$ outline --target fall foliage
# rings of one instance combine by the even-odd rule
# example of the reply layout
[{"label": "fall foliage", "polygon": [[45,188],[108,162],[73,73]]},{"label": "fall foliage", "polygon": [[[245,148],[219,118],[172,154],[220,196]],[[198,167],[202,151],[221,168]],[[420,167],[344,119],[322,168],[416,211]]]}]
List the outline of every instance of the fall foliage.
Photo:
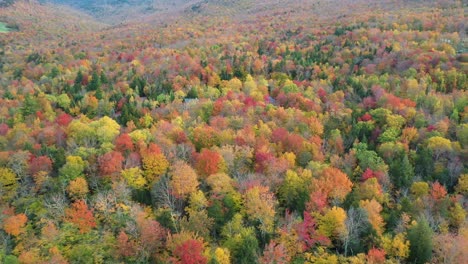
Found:
[{"label": "fall foliage", "polygon": [[0,0],[0,213],[0,263],[372,263],[467,263],[468,126],[466,4],[458,0],[375,0],[280,1],[266,0],[209,0],[44,1]]}]

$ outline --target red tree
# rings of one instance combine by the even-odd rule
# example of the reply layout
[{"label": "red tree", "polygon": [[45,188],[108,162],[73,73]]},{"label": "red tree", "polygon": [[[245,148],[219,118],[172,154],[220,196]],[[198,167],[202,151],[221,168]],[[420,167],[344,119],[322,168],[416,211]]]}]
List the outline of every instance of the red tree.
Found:
[{"label": "red tree", "polygon": [[203,149],[200,153],[195,156],[196,163],[195,168],[199,174],[200,176],[204,176],[206,177],[212,174],[214,174],[220,171],[222,165],[223,159],[221,155],[218,152],[209,150],[210,149]]},{"label": "red tree", "polygon": [[385,252],[383,249],[371,248],[368,253],[367,258],[368,263],[374,264],[378,264],[386,262],[385,261]]},{"label": "red tree", "polygon": [[45,156],[41,156],[37,157],[32,157],[29,163],[29,171],[31,175],[35,175],[37,172],[42,171],[46,172],[48,173],[52,171],[52,161],[49,157]]},{"label": "red tree", "polygon": [[69,115],[65,113],[63,113],[58,116],[57,115],[56,122],[61,126],[68,126],[69,123],[73,120],[72,116]]},{"label": "red tree", "polygon": [[122,134],[115,139],[115,150],[123,153],[128,152],[130,152],[134,150],[134,146],[132,140],[128,134],[126,133],[124,134]]},{"label": "red tree", "polygon": [[134,241],[130,241],[127,234],[123,231],[121,231],[117,239],[117,251],[121,257],[129,257],[134,255],[136,251],[135,245]]},{"label": "red tree", "polygon": [[100,172],[102,176],[112,175],[121,171],[124,158],[120,152],[114,151],[105,154],[98,159],[99,166]]},{"label": "red tree", "polygon": [[96,227],[96,223],[92,212],[83,200],[79,200],[71,205],[71,208],[66,209],[65,213],[67,221],[74,224],[80,229],[80,233],[88,233],[91,229]]},{"label": "red tree", "polygon": [[204,264],[208,262],[207,258],[203,255],[203,251],[204,247],[202,242],[198,240],[192,239],[190,239],[177,246],[173,253],[173,254],[180,260],[175,263],[186,264]]},{"label": "red tree", "polygon": [[298,235],[301,242],[305,251],[316,245],[329,245],[330,241],[327,237],[323,235],[317,234],[316,229],[317,224],[314,218],[306,211],[304,213],[304,219],[302,223],[298,224],[297,229]]}]

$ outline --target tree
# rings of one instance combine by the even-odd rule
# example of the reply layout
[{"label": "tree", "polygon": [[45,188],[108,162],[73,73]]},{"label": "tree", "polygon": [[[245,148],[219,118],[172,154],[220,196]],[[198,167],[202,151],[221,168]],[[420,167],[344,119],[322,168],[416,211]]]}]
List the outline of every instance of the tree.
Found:
[{"label": "tree", "polygon": [[233,263],[248,264],[257,263],[259,247],[257,239],[255,236],[253,228],[243,226],[242,216],[240,214],[236,214],[230,222],[229,222],[223,227],[222,234],[225,240],[224,245],[231,253]]},{"label": "tree", "polygon": [[436,200],[437,201],[445,198],[447,194],[447,192],[444,186],[439,183],[440,182],[436,182],[432,184],[431,193],[430,191],[432,199]]},{"label": "tree", "polygon": [[178,260],[176,263],[185,264],[203,264],[208,263],[207,258],[203,254],[204,246],[202,242],[198,240],[192,239],[188,239],[190,240],[185,241],[181,244],[177,246],[173,253]]},{"label": "tree", "polygon": [[136,167],[135,167],[121,171],[122,176],[126,181],[129,186],[138,190],[146,188],[148,183],[145,177],[143,172],[140,168]]},{"label": "tree", "polygon": [[313,180],[313,185],[315,189],[320,191],[328,197],[339,201],[343,201],[347,194],[351,191],[353,184],[349,179],[345,173],[340,170],[336,168],[330,167],[326,167],[321,173],[319,178]]},{"label": "tree", "polygon": [[216,194],[225,194],[236,191],[234,189],[234,180],[228,175],[224,173],[217,173],[211,175],[207,177],[206,181],[207,183],[211,188],[211,192],[215,193]]},{"label": "tree", "polygon": [[385,263],[385,257],[386,253],[385,250],[381,249],[373,248],[371,249],[370,249],[367,255],[367,262],[370,264],[381,264]]},{"label": "tree", "polygon": [[29,171],[31,175],[33,175],[40,171],[43,171],[49,173],[52,171],[52,161],[49,157],[45,156],[41,156],[37,157],[33,157],[30,162],[29,165]]},{"label": "tree", "polygon": [[196,164],[195,162],[195,167],[200,176],[204,177],[204,178],[212,174],[219,173],[217,172],[222,172],[225,168],[225,166],[223,158],[218,152],[207,149],[203,149],[200,153],[195,156]]},{"label": "tree", "polygon": [[1,168],[0,166],[0,200],[5,202],[5,203],[9,201],[15,196],[17,188],[18,188],[17,176],[15,174],[11,169],[7,168]]},{"label": "tree", "polygon": [[128,257],[132,256],[136,254],[136,248],[135,241],[130,240],[127,234],[123,231],[121,231],[118,236],[117,239],[117,252],[120,256],[124,257]]},{"label": "tree", "polygon": [[115,150],[120,152],[122,153],[126,153],[131,152],[134,150],[134,146],[131,137],[126,133],[119,135],[115,140]]},{"label": "tree", "polygon": [[66,94],[62,94],[58,96],[57,95],[56,101],[58,106],[62,108],[63,110],[68,111],[70,108],[72,102],[68,95]]},{"label": "tree", "polygon": [[192,193],[196,192],[197,188],[199,184],[197,175],[191,166],[186,163],[182,161],[177,161],[172,165],[171,172],[171,178],[170,185],[173,191],[175,196],[179,198],[185,198]]},{"label": "tree", "polygon": [[65,179],[67,181],[76,179],[78,177],[83,173],[86,166],[86,164],[81,157],[77,156],[67,156],[65,165],[59,170],[59,175]]},{"label": "tree", "polygon": [[449,221],[451,226],[452,226],[457,230],[461,227],[465,221],[466,217],[466,212],[464,208],[459,204],[461,203],[455,203],[453,207],[451,209],[450,207],[449,217]]},{"label": "tree", "polygon": [[433,245],[432,238],[432,230],[429,226],[427,220],[422,219],[411,227],[408,231],[408,239],[410,243],[410,253],[408,259],[411,263],[421,264],[425,263],[431,260],[432,256]]},{"label": "tree", "polygon": [[427,140],[427,147],[431,150],[433,151],[436,160],[444,153],[452,151],[452,145],[450,140],[439,136],[434,136],[436,137],[432,137]]},{"label": "tree", "polygon": [[122,169],[124,158],[121,153],[116,151],[106,153],[98,158],[99,168],[101,176],[111,176],[117,173],[119,173]]},{"label": "tree", "polygon": [[348,256],[349,252],[352,256],[353,255],[367,251],[368,242],[368,238],[364,236],[369,234],[372,228],[368,221],[367,213],[364,209],[351,207],[347,213],[346,223],[345,221],[347,231],[345,235],[341,238],[343,242],[344,252],[345,256]]},{"label": "tree", "polygon": [[305,209],[306,204],[309,198],[308,186],[310,183],[311,177],[304,176],[300,177],[295,171],[287,170],[285,178],[283,183],[279,189],[279,202],[287,208],[291,210],[296,210],[301,214]]},{"label": "tree", "polygon": [[70,181],[69,185],[67,188],[67,190],[70,196],[74,199],[84,199],[89,191],[87,180],[82,177],[79,177],[74,180]]},{"label": "tree", "polygon": [[76,200],[71,206],[71,207],[65,210],[65,217],[67,221],[76,225],[80,229],[80,233],[87,233],[97,226],[97,224],[95,221],[92,210],[88,209],[88,207],[84,201],[85,200]]},{"label": "tree", "polygon": [[401,160],[399,161],[393,161],[390,166],[390,168],[391,178],[396,188],[399,188],[407,186],[410,184],[414,175],[414,169],[412,165],[410,163],[407,155],[405,154]]},{"label": "tree", "polygon": [[347,218],[346,212],[342,208],[334,206],[323,215],[319,220],[319,230],[318,228],[319,233],[331,239],[338,239],[342,236],[347,232],[345,223]]},{"label": "tree", "polygon": [[98,71],[93,71],[92,75],[92,79],[91,80],[88,84],[86,88],[87,91],[95,91],[101,88],[101,82],[100,77],[97,72]]},{"label": "tree", "polygon": [[259,264],[273,264],[271,263],[279,264],[283,264],[290,263],[290,257],[287,253],[286,249],[283,244],[279,244],[272,241],[265,247],[263,255],[259,260]]},{"label": "tree", "polygon": [[14,215],[6,218],[3,222],[3,228],[7,234],[12,235],[16,237],[25,232],[25,226],[28,220],[27,216],[24,214],[17,214],[19,215]]},{"label": "tree", "polygon": [[306,251],[313,247],[317,245],[325,245],[323,246],[329,245],[331,241],[330,241],[328,237],[323,234],[317,233],[317,223],[315,219],[305,210],[303,222],[297,225],[297,232],[304,251]]},{"label": "tree", "polygon": [[214,257],[213,259],[219,264],[229,264],[231,263],[231,259],[229,250],[224,248],[217,247],[214,253]]},{"label": "tree", "polygon": [[362,208],[367,211],[369,221],[378,234],[381,235],[384,230],[383,229],[385,224],[381,215],[380,214],[382,210],[382,206],[374,199],[371,200],[361,200],[359,204],[360,204],[361,209]]},{"label": "tree", "polygon": [[404,233],[398,233],[392,238],[388,235],[383,236],[382,239],[383,249],[384,247],[385,251],[389,256],[397,258],[401,260],[402,259],[406,259],[409,255],[409,250],[410,244],[408,240],[406,240],[405,235]]},{"label": "tree", "polygon": [[453,234],[449,233],[445,234],[439,234],[434,237],[434,258],[431,260],[435,263],[442,263],[446,264],[459,263],[465,263],[468,258],[468,252],[466,249],[468,246],[468,229],[463,228],[457,234]]},{"label": "tree", "polygon": [[159,250],[164,247],[164,242],[166,238],[168,230],[162,227],[160,223],[154,220],[145,218],[144,214],[142,214],[137,217],[138,232],[139,230],[141,244],[140,245],[144,251],[146,255],[154,254],[158,254]]},{"label": "tree", "polygon": [[458,182],[457,186],[456,184],[455,190],[459,193],[463,195],[467,195],[468,193],[468,174],[463,174],[459,177]]},{"label": "tree", "polygon": [[95,135],[97,139],[100,143],[108,143],[113,142],[116,137],[120,134],[120,126],[116,121],[106,115],[98,120],[92,122],[88,125],[94,130]]},{"label": "tree", "polygon": [[275,211],[276,201],[273,194],[270,192],[268,187],[262,186],[254,186],[246,191],[244,195],[246,211],[248,217],[253,221],[258,221],[260,224],[260,229],[262,232],[271,233],[273,232],[274,225]]},{"label": "tree", "polygon": [[166,172],[169,167],[169,163],[166,158],[157,145],[151,143],[150,146],[147,150],[142,153],[142,160],[144,173],[149,186],[158,181],[160,176]]},{"label": "tree", "polygon": [[193,129],[192,136],[192,141],[195,146],[197,151],[199,151],[203,149],[204,148],[210,148],[216,145],[218,145],[219,141],[218,135],[217,134],[213,127],[207,126],[197,126],[197,127]]},{"label": "tree", "polygon": [[411,187],[411,192],[416,198],[420,198],[423,197],[429,193],[429,184],[425,182],[414,182]]},{"label": "tree", "polygon": [[81,70],[79,70],[76,77],[74,81],[74,85],[73,89],[74,91],[72,92],[77,93],[81,90],[82,83],[83,85],[83,81],[84,79],[83,74]]}]

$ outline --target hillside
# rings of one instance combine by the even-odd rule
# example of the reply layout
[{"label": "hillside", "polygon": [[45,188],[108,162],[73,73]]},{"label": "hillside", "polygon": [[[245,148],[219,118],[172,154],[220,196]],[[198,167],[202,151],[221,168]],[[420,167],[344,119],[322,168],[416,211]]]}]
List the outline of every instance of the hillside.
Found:
[{"label": "hillside", "polygon": [[468,92],[465,3],[457,0],[410,1],[406,0],[288,0],[94,1],[19,1],[0,8],[0,21],[17,29],[0,34],[0,232],[0,263],[223,263],[467,263],[468,243]]}]

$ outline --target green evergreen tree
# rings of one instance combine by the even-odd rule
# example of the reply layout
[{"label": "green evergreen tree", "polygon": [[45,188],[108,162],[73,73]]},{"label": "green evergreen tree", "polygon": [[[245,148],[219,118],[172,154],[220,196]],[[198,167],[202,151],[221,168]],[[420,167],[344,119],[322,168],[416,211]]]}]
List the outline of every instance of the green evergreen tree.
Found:
[{"label": "green evergreen tree", "polygon": [[101,71],[100,80],[102,84],[108,84],[109,82],[108,78],[107,77],[104,72],[105,71]]},{"label": "green evergreen tree", "polygon": [[95,95],[95,97],[99,100],[103,99],[103,92],[101,88],[100,87],[96,90]]},{"label": "green evergreen tree", "polygon": [[91,82],[87,85],[87,91],[95,91],[99,89],[100,89],[101,83],[100,78],[97,72],[95,71],[93,71],[92,78]]},{"label": "green evergreen tree", "polygon": [[432,230],[429,225],[426,219],[421,219],[417,224],[408,230],[408,239],[410,243],[410,254],[408,260],[412,263],[419,264],[423,264],[430,261],[432,257],[433,242],[432,241]]},{"label": "green evergreen tree", "polygon": [[83,79],[83,75],[81,71],[82,70],[79,70],[75,79],[73,87],[72,92],[76,94],[77,93],[81,90],[82,83]]},{"label": "green evergreen tree", "polygon": [[406,187],[408,187],[412,180],[414,173],[414,169],[410,162],[408,158],[408,155],[404,154],[402,158],[399,159],[392,162],[390,168],[390,172],[393,183],[397,188]]},{"label": "green evergreen tree", "polygon": [[21,109],[23,116],[27,116],[34,113],[39,109],[38,102],[29,94],[27,94],[24,101],[23,105]]}]

